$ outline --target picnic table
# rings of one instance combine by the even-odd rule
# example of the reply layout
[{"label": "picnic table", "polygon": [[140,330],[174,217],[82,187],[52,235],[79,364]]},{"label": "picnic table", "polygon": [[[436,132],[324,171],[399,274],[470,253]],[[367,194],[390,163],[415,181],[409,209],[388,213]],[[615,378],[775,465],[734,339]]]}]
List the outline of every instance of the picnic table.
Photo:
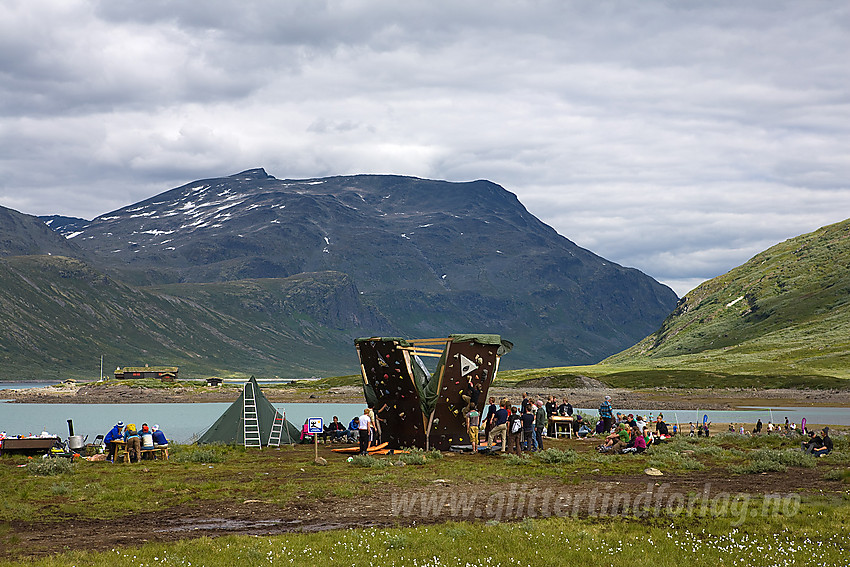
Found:
[{"label": "picnic table", "polygon": [[567,435],[571,440],[572,436],[572,430],[573,416],[551,416],[549,419],[549,423],[554,424],[555,438],[556,438],[560,435]]},{"label": "picnic table", "polygon": [[[145,459],[146,455],[149,459],[164,458],[167,460],[167,454],[164,447],[142,447],[140,450],[140,459]],[[126,446],[125,440],[116,440],[111,442],[116,444],[115,462],[130,462],[129,452]]]}]

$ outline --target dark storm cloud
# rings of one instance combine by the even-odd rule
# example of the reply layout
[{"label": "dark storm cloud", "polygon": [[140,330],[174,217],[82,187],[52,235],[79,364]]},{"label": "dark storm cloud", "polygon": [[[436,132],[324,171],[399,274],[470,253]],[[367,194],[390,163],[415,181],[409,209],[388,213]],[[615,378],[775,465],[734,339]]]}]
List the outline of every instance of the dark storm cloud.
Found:
[{"label": "dark storm cloud", "polygon": [[277,177],[309,177],[363,172],[403,174],[457,180],[488,178],[515,192],[532,212],[574,241],[614,261],[639,268],[683,293],[701,280],[722,273],[778,241],[845,218],[849,206],[850,76],[845,60],[850,47],[850,9],[842,3],[782,2],[717,3],[512,1],[473,2],[259,1],[170,2],[9,0],[0,9],[0,203],[26,212],[93,216],[192,180],[262,166]]}]

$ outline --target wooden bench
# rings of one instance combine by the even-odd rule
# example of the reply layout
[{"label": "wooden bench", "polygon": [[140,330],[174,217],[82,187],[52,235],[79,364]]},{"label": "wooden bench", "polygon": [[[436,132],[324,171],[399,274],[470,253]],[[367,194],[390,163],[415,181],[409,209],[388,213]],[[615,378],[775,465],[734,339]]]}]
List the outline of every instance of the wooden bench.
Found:
[{"label": "wooden bench", "polygon": [[164,448],[157,447],[153,448],[142,448],[140,451],[140,458],[145,460],[146,456],[151,458],[149,459],[163,458],[167,459],[167,455]]}]

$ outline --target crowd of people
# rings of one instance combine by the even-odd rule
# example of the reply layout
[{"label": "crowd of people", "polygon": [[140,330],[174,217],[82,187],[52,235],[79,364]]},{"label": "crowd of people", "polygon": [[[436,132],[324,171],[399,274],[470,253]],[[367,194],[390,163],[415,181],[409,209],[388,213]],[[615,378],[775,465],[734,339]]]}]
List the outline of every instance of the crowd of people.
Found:
[{"label": "crowd of people", "polygon": [[104,437],[103,442],[107,450],[107,459],[110,463],[115,461],[118,451],[122,445],[126,448],[130,462],[139,462],[142,457],[142,451],[152,449],[160,449],[167,460],[169,443],[164,433],[156,423],[150,428],[146,422],[138,430],[135,424],[129,423],[125,425],[123,421],[118,421]]},{"label": "crowd of people", "polygon": [[[483,438],[488,449],[518,454],[543,450],[545,438],[555,438],[556,417],[571,417],[566,423],[573,435],[582,438],[595,435],[603,439],[596,449],[604,453],[642,453],[649,447],[679,434],[700,437],[710,437],[712,424],[706,419],[701,423],[689,422],[687,432],[676,423],[668,424],[660,412],[656,417],[614,411],[611,396],[605,396],[598,410],[599,417],[595,424],[575,410],[566,396],[559,402],[556,396],[534,399],[527,391],[516,406],[506,397],[497,402],[495,397],[490,396],[482,414],[476,406],[480,393],[470,384],[470,390],[463,396],[466,405],[463,410],[468,434],[473,445],[479,446]],[[346,427],[335,415],[320,435],[326,442],[359,443],[361,454],[367,454],[367,447],[381,443],[381,419],[376,417],[376,411],[369,405],[360,416],[353,417]],[[766,434],[775,433],[808,435],[808,439],[802,443],[802,449],[815,455],[825,455],[833,449],[828,427],[817,433],[797,427],[786,418],[785,427],[768,422]],[[728,431],[749,435],[762,435],[763,425],[760,418],[751,433],[742,426],[739,431],[733,423]],[[313,442],[313,435],[309,433],[306,420],[301,433],[301,442]]]}]

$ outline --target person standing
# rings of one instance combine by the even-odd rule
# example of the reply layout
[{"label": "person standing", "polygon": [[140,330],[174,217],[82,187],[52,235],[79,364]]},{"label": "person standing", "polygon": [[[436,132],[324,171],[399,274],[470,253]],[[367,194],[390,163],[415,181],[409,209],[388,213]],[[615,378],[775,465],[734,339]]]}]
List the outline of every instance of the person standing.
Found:
[{"label": "person standing", "polygon": [[507,452],[516,454],[518,457],[522,452],[521,444],[522,430],[522,422],[521,417],[518,413],[516,407],[512,407],[510,416],[509,416],[507,424]]},{"label": "person standing", "polygon": [[485,440],[489,438],[489,434],[492,428],[495,414],[498,408],[495,403],[495,397],[489,397],[489,403],[486,414],[485,419],[485,435],[484,433]]},{"label": "person standing", "polygon": [[473,446],[473,449],[476,449],[479,442],[479,434],[480,414],[474,406],[468,413],[466,419],[467,430],[470,438],[470,442]]},{"label": "person standing", "polygon": [[557,414],[558,407],[557,400],[555,395],[551,395],[545,405],[547,417],[547,435],[550,437],[555,437],[555,423],[552,418]]},{"label": "person standing", "polygon": [[537,444],[537,449],[542,451],[543,447],[542,444],[543,432],[546,427],[548,419],[544,405],[542,400],[537,400],[537,409],[535,423],[535,428]]},{"label": "person standing", "polygon": [[559,406],[558,411],[559,416],[564,416],[571,417],[573,414],[573,408],[567,397],[563,398],[563,403]]},{"label": "person standing", "polygon": [[506,425],[508,418],[508,412],[506,408],[508,404],[504,399],[500,404],[500,408],[494,412],[493,418],[493,422],[487,441],[488,447],[492,447],[495,438],[501,435],[502,443],[502,451],[505,452],[507,439],[506,432],[507,428]]},{"label": "person standing", "polygon": [[367,455],[368,451],[370,436],[370,432],[372,428],[371,419],[369,415],[370,409],[367,407],[359,418],[358,426],[360,455]]},{"label": "person standing", "polygon": [[529,404],[521,417],[523,425],[523,437],[525,441],[527,451],[532,452],[536,449],[537,443],[534,426],[535,420],[535,413]]},{"label": "person standing", "polygon": [[606,434],[610,432],[613,424],[613,410],[610,395],[606,395],[599,409],[599,414],[603,424],[603,432]]}]

